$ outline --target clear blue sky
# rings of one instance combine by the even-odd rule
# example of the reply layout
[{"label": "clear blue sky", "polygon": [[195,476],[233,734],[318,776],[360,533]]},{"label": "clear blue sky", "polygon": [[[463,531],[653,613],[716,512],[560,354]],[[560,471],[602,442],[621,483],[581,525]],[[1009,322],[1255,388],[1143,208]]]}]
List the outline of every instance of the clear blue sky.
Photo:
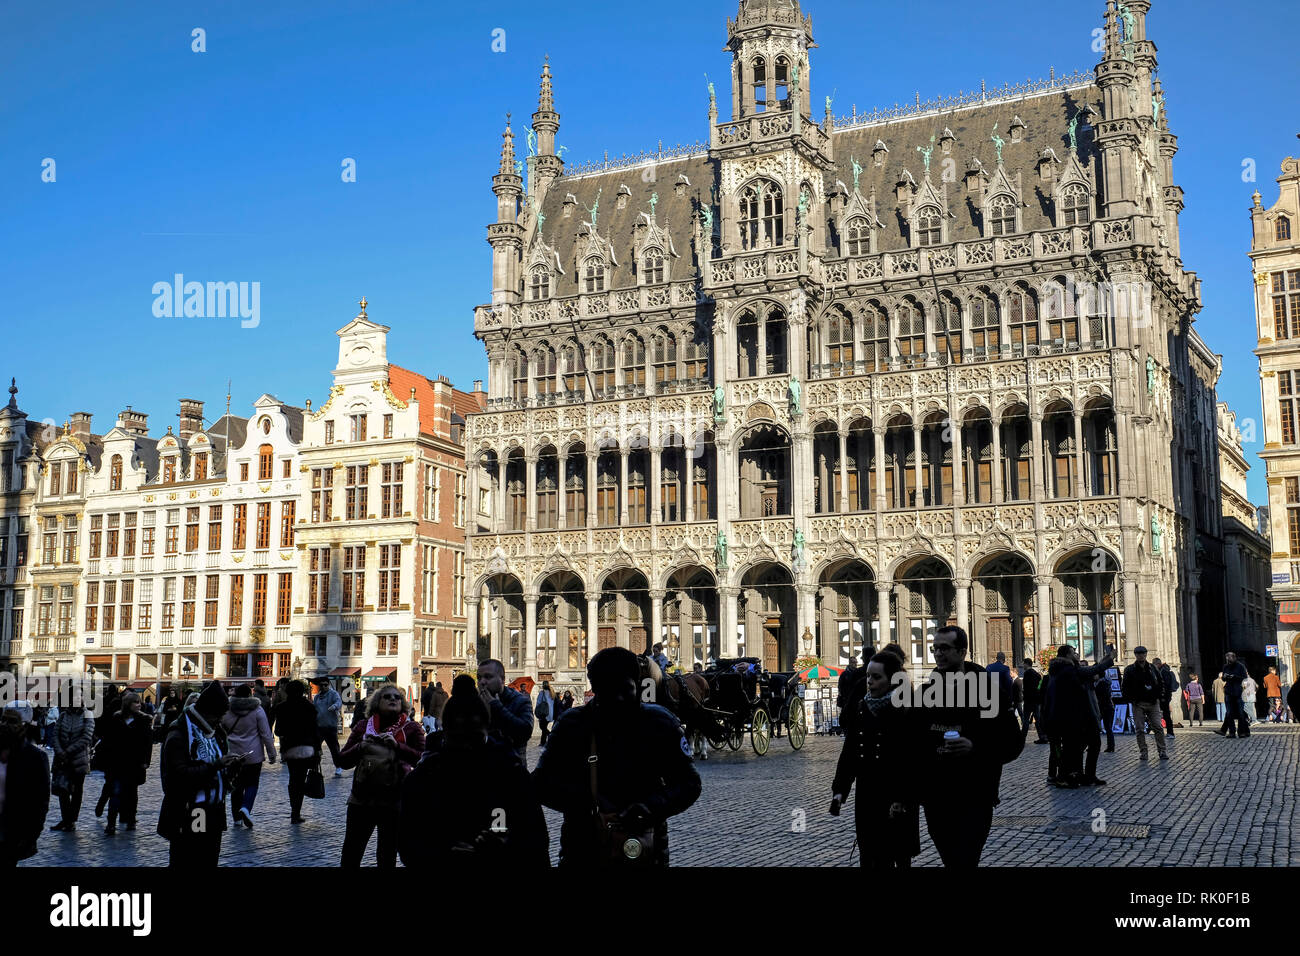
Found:
[{"label": "clear blue sky", "polygon": [[[506,110],[525,122],[535,107],[542,56],[550,53],[566,160],[584,160],[705,138],[708,71],[725,103],[729,58],[721,49],[735,0],[665,0],[650,7],[590,2],[461,4],[335,0],[312,2],[49,2],[7,5],[0,45],[5,67],[0,94],[0,273],[4,280],[4,376],[17,375],[26,412],[61,422],[73,410],[91,411],[100,432],[127,403],[150,413],[154,435],[175,423],[178,397],[202,398],[215,416],[233,379],[233,408],[244,414],[263,391],[295,404],[326,397],[340,329],[367,295],[372,318],[391,326],[389,360],[465,387],[487,372],[482,346],[472,337],[472,307],[490,298],[490,261],[484,226],[496,216],[491,187]],[[1225,360],[1219,395],[1247,418],[1260,415],[1248,260],[1250,195],[1257,186],[1271,205],[1281,158],[1298,152],[1295,100],[1300,74],[1294,47],[1300,15],[1291,1],[1154,0],[1148,35],[1157,43],[1172,129],[1181,140],[1174,171],[1188,202],[1182,221],[1183,258],[1205,281],[1199,331]],[[835,90],[837,113],[923,98],[1093,66],[1092,30],[1102,23],[1103,0],[1001,8],[982,16],[965,0],[915,0],[910,6],[869,0],[806,0],[820,47],[813,54],[814,101]],[[152,286],[178,272],[193,280],[261,282],[261,325],[243,330],[237,320],[154,318]],[[1263,468],[1252,456],[1251,497],[1263,501]],[[1241,181],[1245,157],[1257,160],[1259,184]],[[344,157],[356,159],[357,183],[339,178]],[[207,53],[191,52],[194,27],[205,28]],[[56,160],[57,182],[40,181],[44,158]],[[505,29],[506,53],[491,52],[493,29]]]}]

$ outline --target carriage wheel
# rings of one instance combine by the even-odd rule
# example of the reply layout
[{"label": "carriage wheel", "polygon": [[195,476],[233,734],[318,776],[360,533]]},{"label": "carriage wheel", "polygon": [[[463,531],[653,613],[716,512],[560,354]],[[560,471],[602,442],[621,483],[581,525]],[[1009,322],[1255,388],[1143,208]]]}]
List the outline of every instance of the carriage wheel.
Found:
[{"label": "carriage wheel", "polygon": [[766,710],[760,705],[753,711],[751,726],[751,742],[756,755],[763,756],[768,752],[771,736],[771,722]]},{"label": "carriage wheel", "polygon": [[794,750],[800,750],[806,740],[807,732],[807,723],[803,700],[796,696],[791,699],[788,706],[787,725],[787,732],[790,744]]},{"label": "carriage wheel", "polygon": [[722,750],[726,748],[728,744],[728,734],[726,728],[716,725],[704,735],[709,745],[715,750]]},{"label": "carriage wheel", "polygon": [[739,750],[743,743],[744,735],[743,726],[737,723],[731,725],[728,730],[727,743],[728,747],[734,752]]}]

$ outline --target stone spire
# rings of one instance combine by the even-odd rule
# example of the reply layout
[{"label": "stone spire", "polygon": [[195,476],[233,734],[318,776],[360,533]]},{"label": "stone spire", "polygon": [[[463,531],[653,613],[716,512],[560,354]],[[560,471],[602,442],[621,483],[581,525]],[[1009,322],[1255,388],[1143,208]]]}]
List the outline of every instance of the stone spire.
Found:
[{"label": "stone spire", "polygon": [[16,385],[16,378],[11,378],[11,385],[8,390],[10,395],[10,398],[7,407],[16,411],[18,407],[16,401],[16,396],[18,392],[18,389]]},{"label": "stone spire", "polygon": [[530,194],[539,201],[550,182],[563,173],[563,159],[556,154],[556,136],[558,132],[560,116],[554,109],[552,76],[547,56],[542,70],[538,109],[532,116],[532,127],[536,135],[536,156],[533,161],[534,178],[530,185]]},{"label": "stone spire", "polygon": [[516,176],[513,140],[513,133],[510,124],[510,113],[506,113],[507,122],[503,137],[499,175],[504,176]]},{"label": "stone spire", "polygon": [[518,223],[519,205],[522,194],[522,179],[517,171],[509,112],[503,138],[499,173],[494,176],[492,189],[497,199],[497,221],[488,226],[488,239],[493,251],[493,305],[498,307],[516,300],[518,296],[517,278],[522,249],[522,230]]}]

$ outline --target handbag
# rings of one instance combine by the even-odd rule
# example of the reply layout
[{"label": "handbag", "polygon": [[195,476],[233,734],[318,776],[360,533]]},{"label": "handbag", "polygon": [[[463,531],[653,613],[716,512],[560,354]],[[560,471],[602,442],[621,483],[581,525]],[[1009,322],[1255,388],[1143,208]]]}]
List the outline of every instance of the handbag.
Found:
[{"label": "handbag", "polygon": [[655,832],[653,825],[646,829],[630,829],[618,823],[618,814],[605,814],[600,812],[598,800],[598,754],[594,731],[591,736],[589,763],[590,786],[593,806],[593,819],[598,843],[603,847],[607,862],[614,864],[633,864],[648,865],[654,861],[656,854]]},{"label": "handbag", "polygon": [[304,781],[303,788],[304,796],[313,799],[323,799],[325,795],[325,783],[318,758],[317,763],[309,770]]},{"label": "handbag", "polygon": [[61,759],[56,762],[52,775],[51,782],[51,793],[57,796],[70,796],[71,789],[69,779],[62,760]]}]

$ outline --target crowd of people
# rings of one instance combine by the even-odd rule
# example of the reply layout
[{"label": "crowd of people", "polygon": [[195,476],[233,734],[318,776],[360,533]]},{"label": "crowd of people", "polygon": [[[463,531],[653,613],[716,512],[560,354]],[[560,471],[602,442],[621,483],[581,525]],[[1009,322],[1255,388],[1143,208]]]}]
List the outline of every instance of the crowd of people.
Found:
[{"label": "crowd of people", "polygon": [[[939,627],[933,641],[935,670],[915,692],[900,675],[906,665],[899,645],[866,649],[864,669],[853,658],[839,680],[840,725],[845,739],[832,785],[831,815],[839,815],[855,783],[857,848],[862,866],[877,868],[907,867],[920,851],[920,809],[924,809],[927,830],[945,866],[977,866],[990,829],[1003,765],[1019,756],[1032,726],[1048,752],[1047,784],[1068,789],[1106,785],[1097,775],[1099,753],[1115,751],[1116,704],[1113,647],[1093,665],[1082,659],[1074,645],[1062,645],[1043,675],[1027,657],[1021,670],[1009,666],[1001,652],[986,669],[966,660],[969,638],[960,626]],[[1171,704],[1179,685],[1171,667],[1139,646],[1119,681],[1119,703],[1126,707],[1136,737],[1139,761],[1149,761],[1147,736],[1153,737],[1160,760],[1171,759],[1166,740],[1178,725]],[[1236,655],[1229,652],[1217,680],[1216,699],[1222,701],[1220,735],[1247,738],[1254,699],[1247,697],[1248,674]],[[998,690],[990,709],[969,698],[958,705],[927,692],[949,676],[977,674],[983,669]],[[1189,716],[1202,724],[1206,693],[1198,675],[1191,674],[1183,693]],[[1282,687],[1273,667],[1265,680],[1269,719],[1283,720]],[[1286,702],[1291,714],[1300,714],[1300,687],[1292,686]]]}]

